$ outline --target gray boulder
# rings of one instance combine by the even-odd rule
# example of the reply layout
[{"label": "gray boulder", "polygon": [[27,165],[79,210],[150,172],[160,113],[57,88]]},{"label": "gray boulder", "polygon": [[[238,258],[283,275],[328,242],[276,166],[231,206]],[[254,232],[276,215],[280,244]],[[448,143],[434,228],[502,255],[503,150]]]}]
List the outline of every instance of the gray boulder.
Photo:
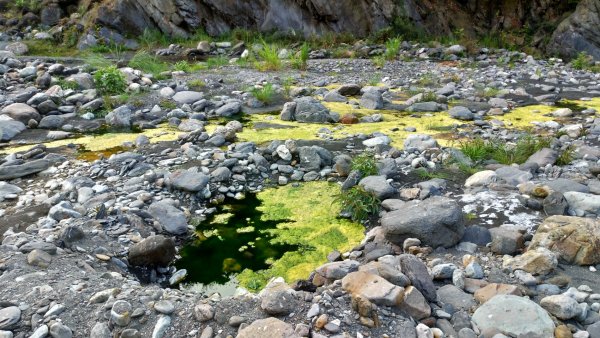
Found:
[{"label": "gray boulder", "polygon": [[435,248],[442,246],[447,248],[456,245],[463,236],[465,230],[462,209],[455,201],[445,197],[435,196],[422,201],[408,201],[403,209],[393,211],[386,214],[382,217],[381,222],[386,238],[392,242],[401,246],[407,238],[419,238],[423,244],[431,246]]},{"label": "gray boulder", "polygon": [[0,115],[6,115],[10,117],[15,120],[19,121],[27,125],[30,120],[34,120],[39,121],[41,118],[41,116],[36,109],[26,104],[22,103],[14,103],[5,107],[0,111]]},{"label": "gray boulder", "polygon": [[439,104],[436,102],[418,102],[413,104],[409,107],[406,109],[410,112],[438,112],[443,111],[447,109],[447,106],[444,104]]},{"label": "gray boulder", "polygon": [[325,123],[329,121],[330,117],[329,110],[324,106],[317,100],[312,97],[302,97],[295,100],[296,106],[294,115],[296,121],[300,122],[311,123]]},{"label": "gray boulder", "polygon": [[560,55],[561,57],[568,58],[576,57],[581,52],[585,52],[589,55],[593,56],[596,60],[600,60],[600,36],[598,33],[598,27],[600,27],[600,2],[597,0],[581,0],[577,6],[576,11],[560,24],[553,34],[547,49],[550,53]]},{"label": "gray boulder", "polygon": [[461,106],[455,106],[449,110],[449,113],[451,117],[459,120],[466,121],[471,121],[474,119],[475,115],[468,108]]},{"label": "gray boulder", "polygon": [[404,149],[407,151],[412,151],[417,150],[421,152],[428,149],[432,148],[436,148],[439,146],[436,140],[432,136],[423,134],[410,134],[404,142]]},{"label": "gray boulder", "polygon": [[384,103],[381,91],[377,89],[369,89],[364,92],[360,100],[360,107],[368,109],[383,109]]},{"label": "gray boulder", "polygon": [[373,193],[378,199],[382,200],[393,197],[396,193],[396,189],[393,188],[387,181],[386,176],[369,176],[360,180],[359,184],[364,190]]},{"label": "gray boulder", "polygon": [[190,192],[197,192],[201,191],[205,189],[210,179],[210,177],[204,174],[189,170],[177,170],[170,175],[170,179],[171,183],[174,188]]},{"label": "gray boulder", "polygon": [[517,167],[511,166],[507,166],[499,168],[495,171],[498,178],[503,181],[508,185],[517,186],[518,184],[525,183],[532,179],[533,175],[529,171],[525,171],[521,170]]},{"label": "gray boulder", "polygon": [[115,109],[105,116],[105,120],[108,125],[113,127],[120,128],[131,128],[132,111],[127,106],[123,105]]},{"label": "gray boulder", "polygon": [[0,180],[10,180],[22,177],[40,172],[45,170],[49,168],[51,164],[50,161],[44,159],[40,159],[16,165],[10,165],[0,166]]},{"label": "gray boulder", "polygon": [[230,117],[234,115],[239,113],[241,109],[241,103],[238,101],[231,101],[233,102],[229,102],[222,106],[217,109],[216,112],[217,116],[226,117]]},{"label": "gray boulder", "polygon": [[542,168],[549,164],[553,165],[556,161],[558,157],[558,152],[549,148],[544,148],[531,155],[525,163],[535,163]]},{"label": "gray boulder", "polygon": [[200,92],[190,91],[182,91],[175,93],[172,97],[172,99],[176,102],[180,104],[192,104],[204,98],[204,94]]},{"label": "gray boulder", "polygon": [[571,192],[589,193],[590,191],[589,187],[585,185],[569,179],[562,178],[558,178],[558,179],[550,181],[542,182],[549,187],[554,191],[562,193]]},{"label": "gray boulder", "polygon": [[155,236],[151,236],[131,246],[129,250],[128,259],[129,263],[134,266],[168,266],[175,257],[176,253],[175,244],[172,239],[159,235]]},{"label": "gray boulder", "polygon": [[6,118],[5,120],[1,115],[0,118],[0,141],[9,141],[22,132],[26,129],[26,125],[20,121],[15,120]]},{"label": "gray boulder", "polygon": [[159,201],[150,205],[148,212],[160,225],[165,231],[175,235],[182,235],[187,233],[187,220],[185,215],[183,212],[166,201]]}]

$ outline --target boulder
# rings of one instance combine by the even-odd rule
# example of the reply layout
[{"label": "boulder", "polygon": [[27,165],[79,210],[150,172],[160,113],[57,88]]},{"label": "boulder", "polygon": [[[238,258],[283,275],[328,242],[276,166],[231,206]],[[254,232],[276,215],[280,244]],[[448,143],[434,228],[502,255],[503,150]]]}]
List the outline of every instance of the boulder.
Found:
[{"label": "boulder", "polygon": [[185,215],[183,212],[166,201],[159,201],[150,205],[148,212],[160,225],[166,232],[176,235],[182,235],[187,233],[187,220]]},{"label": "boulder", "polygon": [[553,216],[545,219],[543,223],[539,226],[532,240],[529,248],[534,249],[540,247],[548,249],[556,253],[560,259],[569,263],[569,264],[590,265],[600,264],[600,220],[593,218],[588,218],[564,216]]},{"label": "boulder", "polygon": [[131,108],[130,110],[128,106],[124,105],[115,109],[106,115],[105,120],[108,125],[113,127],[120,128],[130,128],[132,121],[132,113]]},{"label": "boulder", "polygon": [[205,189],[210,180],[210,177],[202,173],[200,173],[190,170],[178,170],[173,172],[169,177],[171,183],[174,188],[190,192],[197,192],[201,191]]},{"label": "boulder", "polygon": [[388,183],[385,176],[368,176],[359,181],[359,185],[366,191],[374,194],[378,199],[383,200],[392,197],[396,194],[396,190]]},{"label": "boulder", "polygon": [[583,216],[589,214],[600,215],[600,196],[598,195],[584,193],[572,191],[564,192],[563,194],[569,206],[569,209],[573,211],[575,215],[579,216]]},{"label": "boulder", "polygon": [[436,301],[437,297],[435,285],[433,283],[433,279],[430,275],[426,266],[420,259],[413,255],[408,254],[404,254],[399,256],[400,267],[402,272],[410,279],[411,284],[419,290],[425,297],[429,301]]},{"label": "boulder", "polygon": [[471,110],[465,107],[461,106],[455,106],[449,110],[449,113],[451,117],[459,120],[466,121],[472,121],[475,117],[475,116],[471,111]]},{"label": "boulder", "polygon": [[226,117],[230,117],[237,114],[241,111],[241,102],[237,101],[233,101],[233,102],[226,103],[226,104],[218,108],[215,112],[217,116]]},{"label": "boulder", "polygon": [[265,338],[299,338],[300,336],[295,333],[292,325],[272,317],[264,319],[260,319],[253,322],[239,331],[236,338],[254,338],[258,337]]},{"label": "boulder", "polygon": [[541,168],[542,168],[549,164],[552,165],[555,163],[558,157],[558,152],[554,150],[547,148],[543,148],[535,153],[529,157],[525,163],[533,163],[537,164]]},{"label": "boulder", "polygon": [[302,97],[295,100],[296,105],[294,114],[295,120],[299,122],[310,123],[324,123],[328,122],[330,118],[330,114],[328,109],[319,102],[319,101],[312,97],[306,96],[308,97]]},{"label": "boulder", "polygon": [[407,314],[416,320],[420,320],[429,317],[431,314],[431,308],[427,301],[421,293],[414,286],[409,286],[404,289],[404,292],[401,303],[397,306]]},{"label": "boulder", "polygon": [[176,254],[175,243],[172,239],[161,235],[153,235],[131,246],[129,250],[128,261],[132,266],[168,266],[174,259]]},{"label": "boulder", "polygon": [[22,132],[26,129],[26,125],[23,122],[11,119],[4,119],[0,115],[0,141],[9,141]]},{"label": "boulder", "polygon": [[529,250],[522,255],[512,257],[508,257],[504,260],[503,265],[505,268],[509,268],[513,270],[522,270],[535,275],[545,275],[551,272],[557,267],[558,263],[557,255],[551,251],[543,247],[538,247],[535,249]]},{"label": "boulder", "polygon": [[176,102],[180,104],[192,104],[204,98],[204,94],[200,92],[190,91],[182,91],[175,93],[172,97],[172,99]]},{"label": "boulder", "polygon": [[277,278],[272,281],[260,292],[259,296],[261,300],[261,309],[269,315],[287,315],[294,311],[297,308],[295,292],[283,279]]},{"label": "boulder", "polygon": [[38,173],[45,170],[49,168],[51,164],[50,161],[44,159],[40,159],[16,165],[10,165],[0,166],[0,180],[10,180]]},{"label": "boulder", "polygon": [[364,92],[360,100],[360,107],[367,109],[383,109],[384,103],[381,91],[377,89],[369,89]]},{"label": "boulder", "polygon": [[354,96],[360,94],[361,88],[363,88],[359,85],[355,84],[344,84],[337,89],[337,90],[341,95],[348,96]]},{"label": "boulder", "polygon": [[410,134],[404,142],[404,149],[407,151],[412,151],[416,150],[421,152],[428,149],[434,148],[438,148],[439,146],[437,142],[431,135],[419,134]]},{"label": "boulder", "polygon": [[467,311],[476,305],[473,296],[463,291],[457,287],[451,284],[447,284],[438,289],[437,293],[438,297],[438,302],[445,305],[448,305],[457,310],[463,310]]},{"label": "boulder", "polygon": [[516,285],[504,284],[491,283],[475,291],[474,296],[477,301],[481,304],[485,303],[489,300],[498,295],[508,295],[521,296],[521,293],[519,289]]},{"label": "boulder", "polygon": [[497,176],[495,171],[489,170],[484,170],[471,175],[466,181],[464,186],[468,188],[482,186],[486,186],[493,183],[497,180]]},{"label": "boulder", "polygon": [[422,201],[408,201],[403,209],[389,212],[382,217],[381,222],[386,238],[392,242],[401,246],[406,238],[418,238],[423,244],[434,247],[442,246],[447,248],[456,245],[464,235],[464,220],[462,210],[458,204],[453,200],[445,197],[435,196]]},{"label": "boulder", "polygon": [[548,52],[552,54],[557,54],[564,58],[574,58],[581,52],[585,52],[589,55],[593,56],[596,60],[600,60],[600,39],[597,28],[600,26],[600,2],[597,0],[583,0],[578,3],[575,12],[562,22],[554,32],[547,47]]},{"label": "boulder", "polygon": [[404,288],[392,284],[383,278],[379,276],[362,271],[358,271],[347,274],[342,280],[342,288],[352,295],[360,295],[366,298],[374,304],[388,306],[396,306],[403,300]]},{"label": "boulder", "polygon": [[360,263],[354,260],[347,260],[343,261],[327,263],[319,267],[314,271],[321,276],[326,279],[333,280],[337,280],[341,279],[350,273],[358,270]]},{"label": "boulder", "polygon": [[6,115],[10,117],[15,120],[19,121],[26,125],[27,125],[30,120],[40,121],[41,116],[36,109],[26,104],[22,103],[14,103],[5,107],[0,111],[0,115]]},{"label": "boulder", "polygon": [[525,171],[521,170],[517,167],[511,166],[506,166],[497,169],[496,172],[498,179],[503,181],[509,185],[516,186],[522,183],[526,183],[534,177],[529,171]]},{"label": "boulder", "polygon": [[499,295],[494,297],[478,308],[473,315],[472,320],[481,331],[501,332],[512,337],[522,337],[541,338],[554,337],[554,331],[555,327],[554,323],[546,311],[534,302],[525,298],[512,295]]},{"label": "boulder", "polygon": [[571,297],[565,294],[558,295],[553,295],[542,298],[540,302],[541,306],[553,315],[562,320],[567,320],[575,317],[580,314],[581,310],[577,301]]}]

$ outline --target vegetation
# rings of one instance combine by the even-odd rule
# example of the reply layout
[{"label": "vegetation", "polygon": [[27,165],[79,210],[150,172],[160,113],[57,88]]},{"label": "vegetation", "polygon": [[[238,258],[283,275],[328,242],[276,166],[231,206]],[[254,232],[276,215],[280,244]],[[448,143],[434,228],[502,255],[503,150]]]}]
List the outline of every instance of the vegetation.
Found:
[{"label": "vegetation", "polygon": [[141,70],[142,72],[154,75],[156,77],[170,69],[169,65],[161,61],[155,56],[150,55],[147,51],[141,51],[136,53],[129,62],[129,66],[136,69]]},{"label": "vegetation", "polygon": [[586,53],[582,52],[578,54],[578,56],[572,62],[572,66],[574,69],[581,70],[585,70],[600,73],[600,65],[596,65],[593,58]]},{"label": "vegetation", "polygon": [[63,90],[74,90],[78,89],[79,85],[74,81],[68,81],[64,79],[60,79],[56,84],[60,86]]},{"label": "vegetation", "polygon": [[278,55],[278,49],[276,45],[272,44],[268,44],[263,41],[261,49],[257,53],[261,60],[254,63],[255,68],[261,71],[279,71],[282,67],[282,63]]},{"label": "vegetation", "polygon": [[396,38],[390,39],[385,43],[386,50],[384,54],[385,59],[390,61],[395,59],[397,56],[399,52],[401,44],[401,39],[397,37]]},{"label": "vegetation", "polygon": [[94,80],[96,88],[99,92],[105,95],[109,95],[120,94],[126,90],[127,86],[127,82],[125,76],[121,72],[121,71],[114,66],[110,66],[99,70],[94,73]]},{"label": "vegetation", "polygon": [[206,85],[205,81],[204,81],[200,79],[196,79],[188,81],[188,86],[191,88],[196,89],[200,89],[205,87]]},{"label": "vegetation", "polygon": [[299,52],[293,56],[291,60],[291,64],[292,68],[300,70],[306,70],[308,66],[308,61],[309,57],[310,49],[309,45],[305,42],[301,47]]},{"label": "vegetation", "polygon": [[479,162],[487,160],[493,160],[499,163],[508,165],[513,163],[522,164],[532,155],[543,148],[547,148],[551,146],[551,139],[543,137],[539,137],[530,135],[525,135],[517,140],[516,143],[508,143],[502,140],[495,139],[493,140],[485,140],[478,138],[472,140],[461,142],[459,148],[465,155],[475,162]]},{"label": "vegetation", "polygon": [[450,175],[440,172],[430,171],[424,168],[419,168],[415,170],[415,172],[420,179],[423,180],[429,180],[438,178],[439,179],[448,179]]},{"label": "vegetation", "polygon": [[352,159],[351,166],[351,170],[355,170],[360,172],[362,177],[372,176],[378,174],[378,170],[374,156],[371,152],[363,152]]},{"label": "vegetation", "polygon": [[382,68],[385,66],[386,62],[386,57],[383,55],[380,55],[373,57],[371,60],[374,66],[378,68]]},{"label": "vegetation", "polygon": [[206,64],[207,68],[215,68],[225,66],[229,64],[229,61],[227,57],[223,56],[217,56],[219,57],[215,57],[207,59]]},{"label": "vegetation", "polygon": [[381,201],[372,193],[365,190],[359,186],[355,186],[348,190],[340,192],[335,198],[335,202],[339,203],[342,207],[342,213],[348,213],[353,221],[361,222],[367,220],[370,216],[379,213]]},{"label": "vegetation", "polygon": [[267,83],[267,84],[260,86],[255,86],[250,89],[250,93],[259,101],[265,104],[269,104],[273,102],[274,97],[276,93],[274,88],[272,84],[271,83]]},{"label": "vegetation", "polygon": [[167,99],[164,99],[159,102],[159,106],[163,109],[168,110],[172,110],[176,108],[178,108],[177,107],[176,103],[172,101]]},{"label": "vegetation", "polygon": [[570,164],[574,159],[575,157],[575,146],[571,145],[570,145],[563,150],[561,151],[557,159],[556,164],[561,166]]}]

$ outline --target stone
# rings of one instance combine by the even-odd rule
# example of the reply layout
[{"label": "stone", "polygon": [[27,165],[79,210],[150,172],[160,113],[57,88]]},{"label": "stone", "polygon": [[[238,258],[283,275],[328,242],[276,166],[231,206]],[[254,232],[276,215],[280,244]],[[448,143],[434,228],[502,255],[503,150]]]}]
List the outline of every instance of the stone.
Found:
[{"label": "stone", "polygon": [[482,304],[486,302],[492,298],[498,295],[507,295],[522,296],[521,292],[517,286],[508,284],[502,284],[492,283],[479,289],[474,293],[475,300]]},{"label": "stone", "polygon": [[58,322],[56,322],[50,326],[49,333],[52,338],[70,338],[74,335],[73,334],[72,330],[68,327]]},{"label": "stone", "polygon": [[492,183],[496,182],[497,178],[496,172],[491,170],[484,170],[486,171],[481,171],[474,174],[469,177],[465,182],[465,187],[469,188],[473,187],[486,186]]},{"label": "stone", "polygon": [[203,323],[211,320],[214,318],[215,312],[214,308],[209,304],[203,303],[198,303],[194,308],[194,316],[198,321],[203,322]]},{"label": "stone", "polygon": [[51,164],[50,161],[43,159],[35,160],[23,164],[13,165],[8,165],[0,166],[0,181],[5,180],[10,180],[23,177],[41,172],[49,168]]},{"label": "stone", "polygon": [[492,241],[491,233],[487,228],[480,226],[470,226],[465,228],[464,235],[462,239],[463,242],[468,242],[473,243],[479,246],[485,246]]},{"label": "stone", "polygon": [[173,303],[171,301],[167,300],[160,300],[154,304],[154,308],[157,312],[168,315],[174,312],[175,311],[175,307]]},{"label": "stone", "polygon": [[122,300],[117,300],[112,306],[110,314],[111,322],[115,325],[123,327],[128,325],[131,321],[132,306],[129,302]]},{"label": "stone", "polygon": [[538,151],[529,157],[525,163],[533,163],[537,164],[541,168],[542,168],[549,164],[554,165],[558,157],[558,152],[554,150],[547,148],[543,148]]},{"label": "stone", "polygon": [[460,310],[469,310],[476,305],[475,301],[472,295],[466,293],[455,286],[450,284],[443,286],[437,290],[437,298],[440,303],[447,305],[452,306],[453,309]]},{"label": "stone", "polygon": [[449,111],[450,116],[453,118],[464,121],[471,121],[474,119],[475,115],[468,108],[461,106],[453,106]]},{"label": "stone", "polygon": [[233,101],[235,102],[230,102],[218,108],[215,112],[217,116],[226,117],[230,117],[237,114],[241,111],[241,103],[238,101]]},{"label": "stone", "polygon": [[600,44],[596,33],[596,29],[600,23],[600,12],[597,1],[593,0],[580,1],[574,12],[567,18],[561,22],[554,32],[546,48],[549,53],[556,54],[563,58],[571,59],[577,57],[580,52],[584,52],[597,60],[600,59]]},{"label": "stone", "polygon": [[27,54],[29,51],[28,47],[25,43],[18,41],[16,42],[10,43],[6,45],[4,49],[7,51],[12,52],[13,54],[18,56]]},{"label": "stone", "polygon": [[303,168],[308,171],[316,171],[320,170],[322,164],[322,160],[320,155],[318,149],[314,147],[299,147],[298,149],[299,165]]},{"label": "stone", "polygon": [[115,109],[105,116],[105,120],[108,125],[117,128],[130,128],[132,121],[132,113],[131,108],[130,110],[128,106],[124,105]]},{"label": "stone", "polygon": [[384,103],[381,91],[377,89],[371,89],[365,91],[360,99],[360,106],[365,109],[373,109],[371,110],[383,109]]},{"label": "stone", "polygon": [[327,263],[321,266],[316,269],[316,273],[327,279],[333,280],[337,280],[341,279],[347,275],[347,274],[358,270],[360,263],[354,260],[347,260],[343,261]]},{"label": "stone", "polygon": [[335,90],[333,90],[329,92],[323,97],[323,100],[326,102],[346,102],[348,101],[346,97],[342,95],[337,91]]},{"label": "stone", "polygon": [[414,286],[409,286],[404,289],[404,294],[401,302],[398,306],[399,308],[412,317],[417,320],[420,320],[431,316],[431,308],[427,301],[421,293]]},{"label": "stone", "polygon": [[128,259],[129,263],[134,266],[167,266],[174,260],[176,253],[175,244],[172,239],[159,235],[154,235],[132,245],[129,250]]},{"label": "stone", "polygon": [[94,325],[90,332],[90,338],[113,338],[113,336],[107,324],[98,322]]},{"label": "stone", "polygon": [[36,109],[26,104],[22,103],[14,103],[5,107],[0,111],[0,115],[6,115],[10,117],[14,120],[19,121],[24,124],[27,125],[30,120],[34,120],[39,121],[41,120],[41,116]]},{"label": "stone", "polygon": [[77,84],[79,90],[84,90],[96,88],[95,87],[93,76],[88,73],[83,73],[79,72],[81,73],[74,74],[65,79],[66,82],[73,82]]},{"label": "stone", "polygon": [[368,176],[359,181],[359,185],[366,191],[371,193],[378,198],[382,200],[395,196],[396,191],[387,181],[386,176]]},{"label": "stone", "polygon": [[492,252],[502,255],[511,255],[516,253],[522,249],[524,245],[523,235],[517,230],[509,229],[499,227],[497,228],[490,229],[492,240],[491,248]]},{"label": "stone", "polygon": [[342,288],[346,291],[353,295],[360,295],[366,298],[373,303],[378,305],[395,306],[399,304],[402,300],[404,290],[403,288],[390,283],[382,277],[362,271],[358,271],[347,274],[342,280]]},{"label": "stone", "polygon": [[260,319],[253,322],[249,325],[245,327],[238,332],[237,338],[254,338],[258,337],[265,338],[299,338],[299,336],[295,334],[294,330],[291,324],[286,323],[276,318],[270,317],[264,319]]},{"label": "stone", "polygon": [[457,268],[454,264],[450,263],[445,263],[447,264],[438,264],[432,267],[431,272],[431,274],[435,280],[439,280],[448,279],[452,278],[454,272]]},{"label": "stone", "polygon": [[445,197],[435,196],[422,201],[408,201],[403,209],[389,212],[382,217],[381,222],[386,238],[392,242],[401,245],[408,238],[417,238],[424,244],[435,248],[442,246],[447,248],[455,245],[462,239],[464,232],[464,220],[462,210],[458,204],[453,200]]},{"label": "stone", "polygon": [[297,305],[295,299],[295,291],[281,278],[277,278],[272,281],[260,292],[259,296],[261,300],[261,309],[266,313],[270,315],[288,315],[296,309]]},{"label": "stone", "polygon": [[0,115],[0,141],[10,141],[19,134],[27,129],[25,124],[21,121],[13,120],[12,118],[8,119],[3,119],[2,115]]},{"label": "stone", "polygon": [[564,197],[569,205],[569,209],[573,211],[577,216],[583,216],[589,214],[600,215],[600,195],[589,194],[580,192],[568,191],[563,193]]},{"label": "stone", "polygon": [[35,249],[28,254],[27,258],[28,264],[39,267],[43,268],[47,268],[50,264],[52,262],[52,258],[51,255],[46,252],[41,250]]},{"label": "stone", "polygon": [[362,87],[360,85],[356,84],[344,84],[337,88],[337,90],[341,95],[348,96],[354,96],[359,95]]},{"label": "stone", "polygon": [[421,152],[433,148],[438,148],[439,146],[437,142],[431,135],[419,134],[412,134],[407,136],[406,140],[404,142],[404,149],[407,151],[412,151],[416,150]]},{"label": "stone", "polygon": [[443,104],[440,104],[436,102],[418,102],[413,104],[407,108],[407,111],[412,112],[439,112],[447,109],[447,106]]},{"label": "stone", "polygon": [[541,306],[553,315],[560,319],[567,320],[578,316],[581,311],[578,304],[576,300],[564,294],[558,295],[553,295],[542,298],[540,302]]},{"label": "stone", "polygon": [[48,217],[58,221],[71,218],[79,218],[83,216],[74,209],[72,205],[67,201],[62,201],[57,204],[51,207],[48,213]]},{"label": "stone", "polygon": [[489,300],[475,311],[472,318],[473,321],[481,331],[489,331],[502,332],[513,337],[529,337],[542,338],[553,337],[555,326],[552,320],[546,311],[534,302],[526,298],[510,295],[498,295]]},{"label": "stone", "polygon": [[150,205],[148,212],[162,227],[166,231],[175,235],[182,235],[187,233],[187,220],[184,213],[166,201],[159,201]]},{"label": "stone", "polygon": [[569,205],[563,194],[557,191],[552,191],[549,195],[545,197],[542,203],[543,208],[544,212],[547,216],[560,215],[565,215],[568,209]]},{"label": "stone", "polygon": [[589,188],[585,185],[569,179],[559,178],[554,180],[544,182],[545,185],[549,187],[553,190],[564,194],[565,193],[571,191],[585,193],[590,193]]},{"label": "stone", "polygon": [[413,255],[408,254],[404,254],[399,256],[401,271],[410,279],[412,286],[416,287],[425,297],[429,301],[436,301],[437,297],[435,285],[433,283],[433,279],[430,275],[424,263],[420,259]]},{"label": "stone", "polygon": [[18,307],[14,306],[11,306],[0,309],[0,330],[10,329],[18,323],[21,317],[21,311]]},{"label": "stone", "polygon": [[152,334],[152,338],[161,338],[165,337],[166,332],[171,324],[171,317],[166,315],[161,315],[158,319],[156,323]]},{"label": "stone", "polygon": [[545,275],[551,272],[557,267],[558,263],[557,255],[551,251],[543,247],[537,247],[537,248],[529,250],[522,255],[508,258],[504,260],[503,266],[515,270],[522,270],[530,273],[534,275]]},{"label": "stone", "polygon": [[47,337],[48,333],[49,333],[49,329],[47,325],[44,324],[40,326],[33,332],[33,334],[28,337],[30,338],[43,338]]},{"label": "stone", "polygon": [[15,196],[23,191],[20,187],[4,182],[0,182],[0,202],[1,202],[5,199],[11,198],[11,196]]},{"label": "stone", "polygon": [[503,181],[509,185],[516,186],[522,183],[526,183],[534,177],[529,171],[522,171],[517,167],[509,166],[497,168],[496,172],[498,179]]},{"label": "stone", "polygon": [[182,91],[175,93],[172,97],[173,100],[179,104],[192,104],[204,98],[204,94],[200,92],[190,91]]},{"label": "stone", "polygon": [[302,97],[295,100],[296,105],[294,114],[295,120],[299,122],[310,123],[323,123],[327,122],[330,118],[329,110],[324,106],[317,100],[312,97]]},{"label": "stone", "polygon": [[591,265],[600,264],[600,221],[597,219],[566,216],[553,216],[545,219],[536,232],[530,245],[530,249],[541,247],[548,249],[556,253],[560,259],[572,264],[585,265]]},{"label": "stone", "polygon": [[169,178],[173,187],[177,189],[186,191],[191,192],[196,192],[203,191],[206,187],[210,180],[210,177],[204,174],[189,170],[178,170],[170,174]]}]

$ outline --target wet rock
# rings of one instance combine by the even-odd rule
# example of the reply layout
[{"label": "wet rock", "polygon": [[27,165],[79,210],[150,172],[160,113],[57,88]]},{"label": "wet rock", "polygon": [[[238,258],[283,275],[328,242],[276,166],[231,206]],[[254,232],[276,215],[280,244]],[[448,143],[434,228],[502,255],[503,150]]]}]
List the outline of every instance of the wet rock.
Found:
[{"label": "wet rock", "polygon": [[462,210],[455,201],[444,197],[435,196],[422,201],[408,201],[403,209],[390,212],[384,215],[381,220],[381,224],[384,230],[386,238],[392,242],[401,245],[408,238],[418,238],[423,244],[434,247],[442,246],[447,248],[456,245],[464,235],[464,222]]},{"label": "wet rock", "polygon": [[153,203],[148,209],[148,212],[161,226],[164,230],[172,234],[177,235],[181,235],[187,233],[187,220],[185,214],[180,210],[165,201],[161,201]]},{"label": "wet rock", "polygon": [[174,241],[170,238],[159,235],[151,236],[131,246],[129,250],[128,259],[129,263],[134,266],[167,266],[172,262],[175,257],[176,251]]},{"label": "wet rock", "polygon": [[534,302],[525,298],[511,295],[499,295],[494,297],[477,309],[473,315],[473,321],[481,331],[495,330],[497,332],[503,332],[515,337],[520,336],[534,337],[538,338],[553,337],[555,327],[552,320],[546,311]]},{"label": "wet rock", "polygon": [[381,200],[395,196],[396,190],[388,183],[385,176],[369,176],[360,180],[359,184],[364,190],[373,194]]},{"label": "wet rock", "polygon": [[558,254],[559,258],[571,264],[586,265],[600,264],[600,221],[596,219],[565,216],[553,216],[547,218],[538,228],[533,238],[529,248],[534,249],[540,247],[546,248]]}]

